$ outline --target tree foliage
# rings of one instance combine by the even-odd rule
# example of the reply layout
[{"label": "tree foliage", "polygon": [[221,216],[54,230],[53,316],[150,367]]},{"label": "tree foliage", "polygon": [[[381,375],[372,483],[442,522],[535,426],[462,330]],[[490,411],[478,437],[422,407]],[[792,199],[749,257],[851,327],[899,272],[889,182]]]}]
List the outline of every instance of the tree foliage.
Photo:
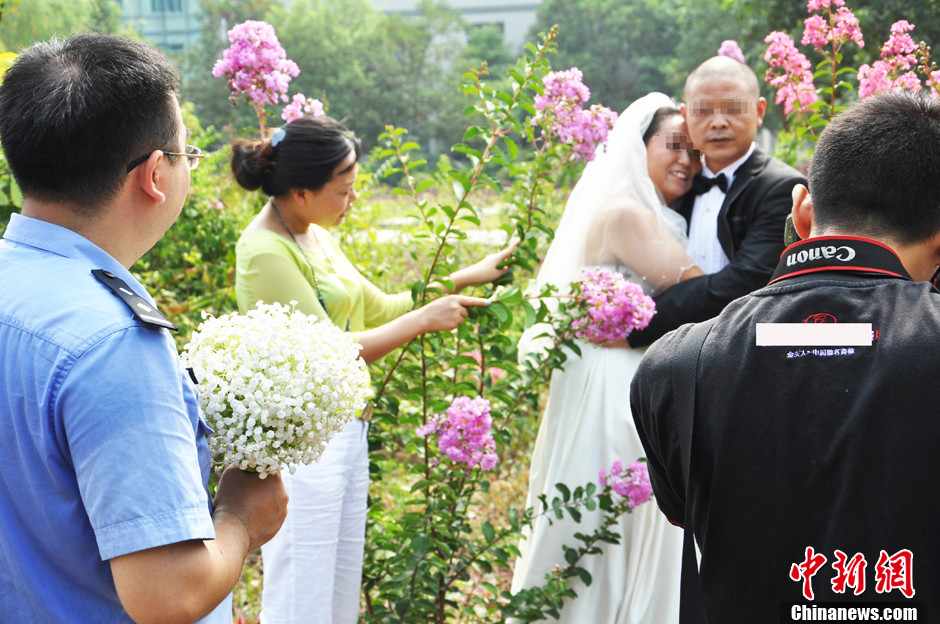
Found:
[{"label": "tree foliage", "polygon": [[18,51],[38,42],[47,40],[54,36],[64,37],[81,31],[93,31],[139,38],[139,34],[133,25],[122,25],[120,18],[122,10],[118,0],[5,0],[0,6],[0,48],[12,51]]}]

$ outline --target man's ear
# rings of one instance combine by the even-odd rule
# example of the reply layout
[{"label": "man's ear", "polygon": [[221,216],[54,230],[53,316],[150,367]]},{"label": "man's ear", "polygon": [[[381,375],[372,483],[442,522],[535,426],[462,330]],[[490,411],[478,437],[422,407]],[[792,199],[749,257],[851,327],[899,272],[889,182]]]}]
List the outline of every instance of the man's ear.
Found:
[{"label": "man's ear", "polygon": [[156,150],[151,154],[147,160],[133,170],[131,174],[134,183],[143,193],[149,197],[156,203],[163,203],[166,199],[166,195],[161,189],[164,181],[163,178],[162,168],[158,166],[162,160],[166,158],[162,151]]},{"label": "man's ear", "polygon": [[680,112],[684,120],[688,121],[687,114],[687,108],[685,103],[681,103],[679,106]]},{"label": "man's ear", "polygon": [[763,97],[759,97],[756,103],[757,109],[757,114],[758,120],[757,124],[759,128],[762,125],[763,119],[766,112],[767,104],[767,100]]},{"label": "man's ear", "polygon": [[809,238],[814,224],[814,210],[812,198],[807,188],[803,184],[798,184],[793,188],[792,195],[793,204],[792,211],[793,223],[797,233],[801,239]]}]

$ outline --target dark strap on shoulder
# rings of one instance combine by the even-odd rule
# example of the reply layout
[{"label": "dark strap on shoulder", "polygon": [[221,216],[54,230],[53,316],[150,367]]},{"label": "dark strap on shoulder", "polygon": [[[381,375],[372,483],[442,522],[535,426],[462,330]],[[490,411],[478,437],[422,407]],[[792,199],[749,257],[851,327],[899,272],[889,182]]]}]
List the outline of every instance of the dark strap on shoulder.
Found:
[{"label": "dark strap on shoulder", "polygon": [[672,379],[675,402],[674,410],[676,414],[685,491],[684,536],[680,596],[680,624],[706,624],[704,597],[696,558],[690,499],[690,472],[695,402],[695,391],[698,363],[703,344],[714,322],[710,320],[692,326],[681,342],[672,367]]},{"label": "dark strap on shoulder", "polygon": [[170,321],[155,308],[135,292],[122,280],[118,278],[110,272],[100,269],[91,270],[94,277],[108,288],[113,294],[121,299],[132,312],[135,317],[147,325],[154,327],[166,328],[174,331],[178,330],[177,326]]}]

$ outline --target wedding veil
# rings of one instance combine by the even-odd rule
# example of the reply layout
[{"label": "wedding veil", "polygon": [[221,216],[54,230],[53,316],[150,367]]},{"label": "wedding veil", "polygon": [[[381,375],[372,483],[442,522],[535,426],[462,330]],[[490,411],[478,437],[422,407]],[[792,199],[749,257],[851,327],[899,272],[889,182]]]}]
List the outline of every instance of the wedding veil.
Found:
[{"label": "wedding veil", "polygon": [[[634,206],[638,204],[654,213],[653,229],[634,228],[627,232],[627,241],[621,235],[619,244],[629,246],[633,262],[623,262],[623,257],[597,250],[597,244],[604,246],[609,237],[604,235],[599,242],[592,239],[590,252],[593,258],[609,256],[611,264],[627,264],[626,269],[634,269],[636,277],[649,292],[657,292],[677,282],[682,271],[693,264],[684,250],[687,241],[685,219],[664,205],[662,196],[648,176],[647,149],[642,138],[658,109],[665,107],[677,107],[675,102],[664,94],[654,92],[636,100],[618,118],[605,146],[598,146],[593,160],[586,165],[581,177],[568,198],[564,212],[536,279],[538,292],[548,284],[553,284],[564,294],[570,283],[577,280],[587,263],[589,233],[599,213],[622,199]],[[545,333],[546,327],[540,325],[526,330],[519,344],[519,358],[546,345],[534,336]],[[660,252],[668,246],[663,243],[668,237],[670,250],[676,249],[682,257],[662,258]],[[639,270],[636,265],[656,266],[656,271]]]}]

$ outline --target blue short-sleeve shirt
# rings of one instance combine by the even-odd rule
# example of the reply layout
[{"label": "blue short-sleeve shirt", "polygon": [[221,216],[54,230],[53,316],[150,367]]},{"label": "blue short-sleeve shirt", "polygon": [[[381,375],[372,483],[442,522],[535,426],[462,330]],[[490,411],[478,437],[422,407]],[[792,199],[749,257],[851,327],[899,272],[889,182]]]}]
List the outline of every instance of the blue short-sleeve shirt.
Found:
[{"label": "blue short-sleeve shirt", "polygon": [[[205,426],[201,421],[195,388],[180,364],[170,332],[137,319],[128,306],[90,273],[94,268],[109,271],[152,305],[153,301],[138,281],[112,257],[79,234],[53,224],[14,214],[0,244],[0,613],[13,622],[131,622],[117,597],[108,560],[125,554],[187,540],[215,538],[207,485],[210,460]],[[231,602],[229,597],[205,621],[231,623]]]}]

